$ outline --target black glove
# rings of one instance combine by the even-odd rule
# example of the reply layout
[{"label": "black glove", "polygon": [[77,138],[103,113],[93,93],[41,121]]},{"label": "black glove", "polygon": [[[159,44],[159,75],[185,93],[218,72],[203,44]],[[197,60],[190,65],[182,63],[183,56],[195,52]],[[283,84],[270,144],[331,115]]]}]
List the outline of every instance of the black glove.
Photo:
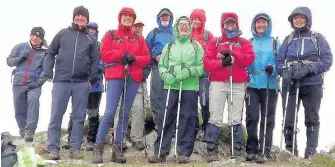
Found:
[{"label": "black glove", "polygon": [[226,58],[222,59],[222,63],[221,61],[222,64],[222,68],[223,67],[227,66],[232,65],[232,57],[231,56],[227,56],[229,57],[224,57]]},{"label": "black glove", "polygon": [[30,83],[27,85],[27,90],[29,90],[37,88],[41,86],[40,83],[36,82],[38,81],[34,81]]},{"label": "black glove", "polygon": [[222,51],[219,53],[225,57],[225,58],[231,56],[231,55],[230,51]]},{"label": "black glove", "polygon": [[127,52],[126,52],[125,56],[127,60],[128,64],[132,65],[132,64],[136,59],[131,53]]},{"label": "black glove", "polygon": [[123,57],[121,60],[121,64],[124,65],[128,64],[128,61],[126,57]]},{"label": "black glove", "polygon": [[150,73],[150,68],[146,67],[142,69],[143,80],[141,81],[145,82],[147,79]]},{"label": "black glove", "polygon": [[306,68],[304,67],[302,68],[298,70],[297,70],[291,74],[291,76],[293,79],[300,80],[304,78],[309,74],[309,70]]},{"label": "black glove", "polygon": [[273,74],[274,67],[271,65],[266,65],[265,67],[265,71],[269,77],[270,76]]}]

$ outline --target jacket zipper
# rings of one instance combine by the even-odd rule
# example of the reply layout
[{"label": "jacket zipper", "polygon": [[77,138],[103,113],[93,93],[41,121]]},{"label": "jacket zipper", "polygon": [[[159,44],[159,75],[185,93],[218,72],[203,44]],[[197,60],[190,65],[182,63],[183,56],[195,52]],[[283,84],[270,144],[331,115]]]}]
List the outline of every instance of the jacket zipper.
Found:
[{"label": "jacket zipper", "polygon": [[[72,77],[74,74],[74,68],[76,57],[77,48],[79,33],[79,31],[77,31],[77,34],[75,44],[74,54],[73,58],[72,71]],[[71,80],[72,82],[72,79]]]}]

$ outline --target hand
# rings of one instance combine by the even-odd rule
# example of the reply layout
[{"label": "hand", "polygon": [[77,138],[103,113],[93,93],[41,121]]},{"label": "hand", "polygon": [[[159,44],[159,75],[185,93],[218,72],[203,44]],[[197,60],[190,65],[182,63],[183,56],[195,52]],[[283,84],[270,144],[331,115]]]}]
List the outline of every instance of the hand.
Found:
[{"label": "hand", "polygon": [[184,68],[180,71],[177,71],[176,74],[176,80],[181,81],[179,80],[183,80],[190,76],[190,72],[189,68]]},{"label": "hand", "polygon": [[309,74],[309,70],[306,68],[302,68],[292,73],[291,76],[293,79],[300,80],[307,76]]},{"label": "hand", "polygon": [[136,59],[136,57],[131,54],[132,53],[126,52],[125,56],[127,60],[128,64],[132,65],[132,64]]},{"label": "hand", "polygon": [[24,59],[29,57],[30,55],[30,51],[28,50],[26,51],[24,51],[18,56],[22,59]]},{"label": "hand", "polygon": [[271,64],[265,66],[265,71],[269,77],[270,76],[274,73],[273,72],[274,68],[273,65],[269,65]]},{"label": "hand", "polygon": [[226,58],[222,59],[222,63],[221,61],[222,64],[222,67],[226,67],[227,66],[232,65],[233,61],[233,57],[231,56],[227,56],[229,57],[224,57]]},{"label": "hand", "polygon": [[29,90],[37,88],[41,86],[37,81],[32,81],[34,82],[29,83],[27,87],[27,90]]},{"label": "hand", "polygon": [[128,63],[128,61],[126,57],[123,57],[121,60],[121,64],[123,65],[127,65]]},{"label": "hand", "polygon": [[223,56],[221,57],[227,58],[225,57],[231,56],[231,55],[230,51],[222,51],[219,53]]},{"label": "hand", "polygon": [[157,55],[155,58],[158,63],[160,60],[160,55]]},{"label": "hand", "polygon": [[164,77],[165,77],[164,80],[164,81],[166,84],[167,85],[172,85],[175,81],[176,79],[173,74],[167,73],[166,73]]}]

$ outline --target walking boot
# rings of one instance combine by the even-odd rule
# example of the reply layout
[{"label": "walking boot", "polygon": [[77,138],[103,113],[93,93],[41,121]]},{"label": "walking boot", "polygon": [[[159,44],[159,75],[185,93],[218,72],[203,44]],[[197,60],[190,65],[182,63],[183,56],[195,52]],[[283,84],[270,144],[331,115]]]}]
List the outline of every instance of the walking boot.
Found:
[{"label": "walking boot", "polygon": [[209,163],[215,161],[219,161],[220,160],[218,154],[218,150],[210,150],[212,151],[208,150],[207,162]]},{"label": "walking boot", "polygon": [[154,155],[148,158],[148,160],[149,163],[159,163],[166,162],[166,156],[162,156],[162,155],[158,157],[158,155]]},{"label": "walking boot", "polygon": [[246,155],[246,161],[252,161],[256,159],[256,154],[250,153]]},{"label": "walking boot", "polygon": [[92,163],[97,164],[103,163],[103,153],[104,145],[100,144],[96,144],[94,145],[93,156]]},{"label": "walking boot", "polygon": [[83,152],[82,151],[78,149],[79,150],[74,150],[70,151],[70,153],[69,158],[73,159],[77,159],[77,160],[85,158],[84,157]]},{"label": "walking boot", "polygon": [[51,150],[48,156],[48,159],[51,160],[59,160],[60,156],[59,155],[59,151],[55,150],[52,151]]},{"label": "walking boot", "polygon": [[34,138],[34,133],[30,132],[25,132],[24,138],[26,142],[33,142]]},{"label": "walking boot", "polygon": [[116,145],[115,143],[112,147],[112,156],[111,160],[112,162],[121,163],[126,163],[126,159],[122,151],[121,150],[121,145]]},{"label": "walking boot", "polygon": [[177,161],[179,164],[184,164],[189,163],[189,157],[185,156],[178,156]]},{"label": "walking boot", "polygon": [[93,151],[94,149],[94,143],[89,141],[88,141],[86,145],[86,151]]}]

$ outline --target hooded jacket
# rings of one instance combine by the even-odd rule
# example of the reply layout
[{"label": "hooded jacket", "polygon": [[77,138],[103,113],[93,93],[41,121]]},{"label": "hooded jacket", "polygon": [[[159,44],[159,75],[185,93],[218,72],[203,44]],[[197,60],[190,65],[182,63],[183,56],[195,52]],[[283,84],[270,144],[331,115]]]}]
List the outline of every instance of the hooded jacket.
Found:
[{"label": "hooded jacket", "polygon": [[[232,56],[234,57],[235,61],[232,66],[232,78],[233,82],[245,82],[248,80],[248,76],[246,68],[250,66],[254,62],[255,56],[252,45],[247,39],[237,36],[231,39],[228,38],[224,31],[223,26],[224,20],[229,17],[233,17],[236,22],[238,30],[239,29],[238,16],[234,13],[223,13],[221,17],[221,22],[220,20],[221,26],[222,36],[219,38],[214,38],[208,45],[204,55],[204,67],[207,72],[209,72],[211,82],[212,81],[216,81],[227,82],[229,79],[229,67],[222,67],[222,57],[216,55],[222,51],[230,51]],[[241,46],[235,46],[237,45],[232,46],[232,50],[230,50],[230,44],[238,44]],[[216,45],[218,41],[218,46]]]},{"label": "hooded jacket", "polygon": [[[182,17],[178,19],[176,24],[174,26],[174,35],[176,39],[172,44],[169,51],[168,44],[164,47],[160,61],[158,66],[160,75],[163,81],[166,79],[164,75],[172,71],[174,76],[183,69],[182,64],[185,64],[185,67],[188,67],[191,74],[187,78],[183,80],[182,90],[192,90],[199,91],[199,77],[202,76],[204,71],[203,66],[202,58],[204,52],[199,42],[195,41],[196,40],[190,41],[190,35],[192,30],[190,20],[186,16],[182,16]],[[181,19],[186,19],[189,21],[190,27],[188,32],[186,36],[181,36],[178,31],[178,24]],[[176,80],[171,86],[171,89],[179,90],[180,81]],[[164,84],[164,88],[168,90],[168,85]]]},{"label": "hooded jacket", "polygon": [[[318,50],[316,49],[312,39],[307,37],[311,37],[312,17],[310,9],[306,7],[297,7],[288,18],[288,20],[291,24],[291,27],[294,28],[294,38],[299,38],[299,40],[292,40],[289,45],[288,40],[289,36],[287,36],[283,42],[282,46],[280,47],[276,61],[276,66],[278,71],[282,71],[283,66],[285,61],[290,62],[300,60],[308,60],[314,62],[310,68],[310,73],[304,78],[300,82],[300,86],[309,85],[317,85],[323,83],[323,78],[321,74],[325,72],[329,71],[333,61],[333,56],[330,48],[328,43],[320,33],[317,38],[317,44],[320,51],[320,55],[318,55]],[[292,21],[295,14],[301,14],[307,16],[307,23],[305,27],[301,29],[295,29]]]},{"label": "hooded jacket", "polygon": [[[277,45],[276,47],[272,46],[274,45],[274,40],[271,36],[272,30],[272,21],[269,15],[268,15],[264,13],[260,13],[255,16],[253,20],[252,19],[251,30],[253,35],[253,39],[251,42],[253,46],[255,54],[255,60],[250,67],[247,67],[250,80],[249,87],[254,88],[266,88],[267,86],[267,75],[265,71],[265,66],[268,65],[272,65],[274,68],[273,74],[270,76],[269,81],[269,88],[272,89],[276,89],[278,88],[277,79],[278,74],[275,69],[275,63],[276,59],[274,49],[279,50],[280,46],[280,43],[278,39],[277,41]],[[262,17],[267,18],[268,22],[268,27],[265,31],[262,36],[259,36],[257,32],[256,31],[256,20],[258,17]]]},{"label": "hooded jacket", "polygon": [[[157,16],[156,20],[159,27],[157,28],[157,32],[155,32],[155,29],[150,32],[146,38],[146,40],[148,44],[148,48],[151,54],[151,64],[153,65],[157,65],[158,63],[155,58],[156,58],[156,56],[161,54],[163,49],[166,44],[174,40],[175,40],[175,38],[173,34],[173,21],[174,17],[172,12],[168,9],[167,8],[163,8],[157,15]],[[161,21],[159,15],[163,10],[167,10],[170,14],[170,18],[169,23],[167,27],[162,26]]]},{"label": "hooded jacket", "polygon": [[[205,30],[206,18],[205,11],[202,9],[194,9],[190,16],[190,20],[193,21],[194,18],[199,18],[201,22],[201,26],[197,28],[195,28],[193,27],[191,34],[191,39],[193,40],[197,40],[201,45],[204,51],[205,50],[209,42],[210,41],[214,38],[213,37],[212,33],[206,30]],[[208,35],[208,43],[206,42],[204,32],[207,31]]]},{"label": "hooded jacket", "polygon": [[[141,69],[148,65],[150,60],[149,52],[144,39],[141,35],[138,35],[133,32],[131,26],[125,26],[120,23],[122,14],[129,14],[134,16],[134,20],[137,17],[133,9],[129,8],[123,8],[119,14],[119,25],[117,30],[108,31],[104,36],[101,43],[101,47],[100,51],[102,60],[105,64],[115,64],[110,66],[105,69],[105,80],[118,79],[123,79],[125,74],[124,72],[125,68],[120,62],[127,52],[133,55],[136,59],[132,65],[128,65],[127,70],[133,80],[139,83],[142,81],[143,75]],[[113,32],[114,36],[110,33]]]}]

